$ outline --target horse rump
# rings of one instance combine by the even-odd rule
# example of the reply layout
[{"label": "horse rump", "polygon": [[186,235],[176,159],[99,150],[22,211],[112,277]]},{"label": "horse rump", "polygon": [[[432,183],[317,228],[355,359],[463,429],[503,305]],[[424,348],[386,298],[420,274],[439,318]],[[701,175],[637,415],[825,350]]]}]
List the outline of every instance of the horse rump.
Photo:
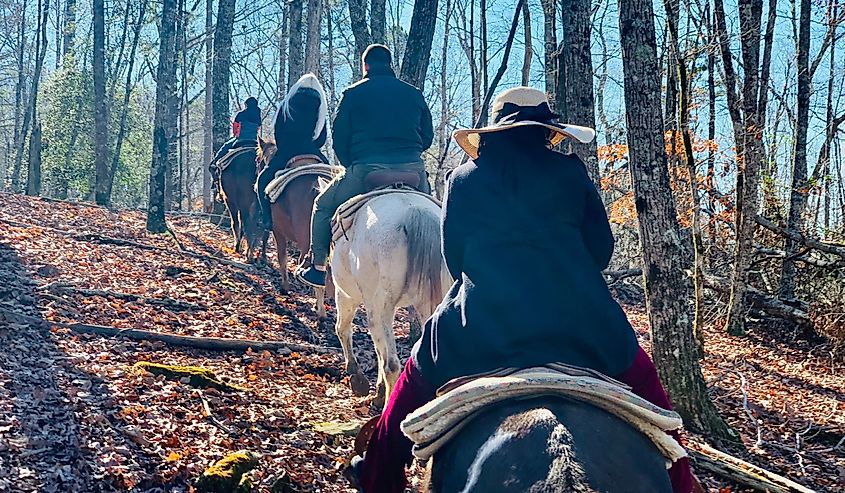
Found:
[{"label": "horse rump", "polygon": [[431,313],[443,297],[443,282],[445,270],[445,265],[441,251],[439,214],[435,214],[432,209],[418,206],[412,206],[407,209],[405,218],[402,222],[408,245],[406,283],[404,287],[404,293],[419,293],[425,295],[430,303],[428,307],[416,307]]},{"label": "horse rump", "polygon": [[504,401],[482,412],[438,450],[429,462],[427,491],[434,493],[527,492],[559,493],[567,492],[668,493],[672,491],[664,457],[647,437],[617,417],[591,405],[559,397],[544,396],[525,400]]}]

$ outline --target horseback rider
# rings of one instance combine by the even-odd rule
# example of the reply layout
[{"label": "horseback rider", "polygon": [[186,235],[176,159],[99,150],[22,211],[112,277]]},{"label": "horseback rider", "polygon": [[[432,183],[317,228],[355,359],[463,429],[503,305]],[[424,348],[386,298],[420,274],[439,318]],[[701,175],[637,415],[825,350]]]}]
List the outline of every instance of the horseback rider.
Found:
[{"label": "horseback rider", "polygon": [[418,172],[420,176],[420,191],[431,193],[422,154],[432,144],[433,129],[430,111],[420,90],[399,80],[391,68],[392,54],[386,46],[375,44],[369,46],[363,54],[363,79],[344,91],[333,124],[333,148],[339,161],[347,170],[333,181],[316,199],[313,212],[311,230],[310,261],[305,261],[297,270],[296,275],[302,281],[315,287],[325,287],[325,267],[331,241],[331,219],[338,207],[351,198],[366,191],[365,178],[370,172],[385,169]]},{"label": "horseback rider", "polygon": [[[442,250],[454,284],[425,327],[370,438],[365,458],[355,457],[346,475],[363,492],[395,493],[405,491],[405,464],[410,464],[412,445],[399,428],[406,416],[434,398],[436,389],[453,378],[487,372],[500,368],[526,368],[557,362],[594,369],[630,385],[634,393],[665,409],[672,408],[652,362],[640,346],[622,308],[614,301],[602,275],[611,258],[614,241],[602,201],[579,157],[550,150],[568,136],[586,142],[595,137],[592,129],[558,124],[544,92],[523,86],[502,92],[493,103],[490,127],[457,131],[454,139],[473,160],[456,168],[448,180],[442,220]],[[674,463],[669,471],[674,493],[691,493],[694,482],[687,457]],[[543,306],[560,310],[558,317],[547,313]]]},{"label": "horseback rider", "polygon": [[326,124],[328,111],[325,92],[317,77],[312,74],[305,74],[292,86],[276,113],[274,125],[274,137],[277,148],[275,154],[266,168],[262,170],[257,179],[257,190],[262,222],[266,230],[272,229],[272,222],[269,198],[264,191],[278,171],[285,169],[291,159],[297,156],[308,155],[314,156],[325,163],[329,162],[320,150],[327,140]]},{"label": "horseback rider", "polygon": [[[256,145],[258,132],[262,125],[261,112],[256,98],[252,97],[248,97],[244,103],[244,108],[236,114],[232,124],[232,137],[223,144],[214,157],[209,165],[209,170],[216,186],[217,177],[218,161],[232,149]],[[216,189],[215,185],[212,189]]]}]

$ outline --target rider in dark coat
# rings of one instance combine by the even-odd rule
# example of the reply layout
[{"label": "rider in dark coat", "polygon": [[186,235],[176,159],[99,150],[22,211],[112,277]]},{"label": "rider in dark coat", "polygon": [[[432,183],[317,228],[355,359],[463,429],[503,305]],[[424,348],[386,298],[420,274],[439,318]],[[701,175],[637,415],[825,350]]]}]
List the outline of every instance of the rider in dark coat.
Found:
[{"label": "rider in dark coat", "polygon": [[257,99],[253,97],[248,97],[244,103],[245,107],[237,113],[232,124],[232,137],[221,146],[209,165],[209,170],[214,182],[212,189],[217,191],[217,185],[218,173],[217,162],[232,149],[247,146],[255,146],[258,132],[262,124],[261,113]]},{"label": "rider in dark coat", "polygon": [[333,125],[333,147],[339,161],[346,169],[345,173],[334,179],[316,199],[312,217],[310,256],[297,270],[296,275],[301,281],[316,287],[325,286],[326,264],[331,242],[331,219],[338,207],[351,198],[366,191],[365,178],[372,171],[389,169],[419,173],[420,191],[428,193],[430,189],[422,153],[432,145],[433,129],[430,111],[419,89],[397,79],[391,67],[391,52],[384,45],[370,45],[362,57],[365,72],[363,80],[344,91]]},{"label": "rider in dark coat", "polygon": [[314,155],[325,163],[329,162],[321,150],[327,139],[326,123],[327,117],[327,101],[322,85],[313,74],[305,74],[291,88],[276,114],[274,125],[274,136],[277,148],[276,152],[268,166],[262,170],[257,179],[257,190],[263,225],[267,229],[272,229],[269,199],[264,191],[278,171],[284,169],[292,158],[303,155]]},{"label": "rider in dark coat", "polygon": [[[475,160],[454,170],[448,181],[442,221],[442,245],[446,263],[455,283],[426,326],[393,390],[369,442],[365,458],[354,460],[348,476],[366,493],[402,493],[405,485],[404,465],[411,460],[411,442],[401,433],[400,424],[408,414],[435,397],[436,389],[452,378],[510,367],[523,368],[558,362],[597,370],[628,384],[633,392],[662,408],[672,408],[650,359],[640,346],[622,308],[612,299],[601,272],[608,265],[613,249],[613,240],[603,204],[579,157],[549,150],[567,137],[588,143],[595,136],[592,129],[555,123],[544,92],[521,86],[504,92],[496,98],[491,112],[494,123],[487,128],[457,131],[454,139]],[[691,493],[693,481],[687,458],[675,462],[669,472],[675,493]]]}]

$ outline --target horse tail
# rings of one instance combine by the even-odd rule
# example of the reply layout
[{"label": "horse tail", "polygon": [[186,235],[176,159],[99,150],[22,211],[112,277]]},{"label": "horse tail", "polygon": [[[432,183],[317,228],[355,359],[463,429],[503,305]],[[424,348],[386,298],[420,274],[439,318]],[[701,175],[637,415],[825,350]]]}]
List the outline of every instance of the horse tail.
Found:
[{"label": "horse tail", "polygon": [[406,293],[418,292],[425,293],[429,296],[429,305],[432,309],[438,305],[443,296],[442,281],[443,263],[440,240],[440,225],[439,216],[422,207],[411,207],[406,214],[403,224],[408,243],[406,281],[404,289]]}]

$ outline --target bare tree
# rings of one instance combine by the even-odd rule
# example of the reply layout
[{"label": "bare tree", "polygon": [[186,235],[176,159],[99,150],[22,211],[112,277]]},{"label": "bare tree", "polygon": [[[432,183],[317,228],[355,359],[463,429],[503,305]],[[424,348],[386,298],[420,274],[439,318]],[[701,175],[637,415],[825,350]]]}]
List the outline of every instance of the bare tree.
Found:
[{"label": "bare tree", "polygon": [[[161,17],[159,58],[156,81],[156,101],[153,134],[153,155],[150,173],[149,194],[149,203],[146,226],[147,230],[154,233],[162,233],[166,231],[164,190],[166,171],[175,156],[176,132],[176,114],[173,109],[176,90],[176,32],[177,0],[162,0],[163,5]],[[221,10],[226,1],[221,0]],[[232,11],[234,6],[232,0]]]},{"label": "bare tree", "polygon": [[660,105],[660,81],[655,75],[659,73],[652,4],[651,0],[619,0],[619,12],[624,80],[624,91],[631,175],[637,207],[647,305],[653,340],[653,356],[661,378],[676,408],[690,428],[718,436],[732,436],[731,431],[718,414],[708,395],[696,353],[689,308],[690,287],[687,278],[678,274],[685,269],[684,247],[676,215],[675,203],[670,186],[662,132],[663,124]]},{"label": "bare tree", "polygon": [[544,69],[545,79],[545,89],[550,102],[554,107],[557,97],[557,49],[556,16],[557,18],[556,0],[541,0],[544,14],[544,55],[545,65]]},{"label": "bare tree", "polygon": [[[370,22],[371,42],[375,43],[386,44],[386,0],[371,0],[370,9]],[[413,29],[413,21],[411,25]]]},{"label": "bare tree", "polygon": [[[523,21],[524,43],[524,53],[523,64],[521,74],[521,82],[523,86],[529,85],[530,79],[530,73],[533,54],[531,23],[531,13],[527,2],[523,4]],[[482,65],[486,65],[486,61]]]},{"label": "bare tree", "polygon": [[[43,65],[47,50],[47,25],[49,13],[49,0],[38,0],[36,20],[35,58],[35,66],[31,81],[28,106],[24,109],[23,120],[17,146],[12,180],[14,190],[19,192],[20,182],[20,170],[22,163],[25,145],[30,133],[30,126],[34,126],[33,121],[37,119],[38,93]],[[40,182],[36,188],[40,189]]]},{"label": "bare tree", "polygon": [[303,61],[303,39],[302,35],[303,27],[303,0],[291,0],[289,4],[288,17],[288,87],[292,85],[302,76],[304,68]]},{"label": "bare tree", "polygon": [[62,49],[62,57],[63,59],[74,52],[74,48],[76,29],[76,0],[66,0],[65,7]]},{"label": "bare tree", "polygon": [[320,66],[321,24],[322,11],[323,9],[321,0],[308,0],[307,9],[307,27],[305,47],[305,72],[318,74]]},{"label": "bare tree", "polygon": [[[593,77],[594,73],[590,48],[591,20],[591,0],[563,0],[561,9],[562,15],[562,41],[560,47],[560,54],[557,111],[561,114],[565,122],[595,128],[595,103],[593,85]],[[595,184],[599,185],[599,175],[596,143],[594,141],[588,144],[571,143],[571,150],[579,156],[586,164],[589,175]]]},{"label": "bare tree", "polygon": [[438,0],[415,0],[409,34],[400,72],[400,79],[423,90],[429,63],[437,16]]},{"label": "bare tree", "polygon": [[[797,42],[797,89],[796,130],[793,157],[792,177],[787,228],[793,231],[802,231],[802,216],[807,203],[808,186],[807,133],[808,135],[811,75],[809,71],[809,52],[811,25],[810,20],[810,0],[800,0],[799,34]],[[783,263],[779,296],[785,300],[795,299],[796,268],[793,260],[800,244],[788,238],[786,244],[786,256]]]},{"label": "bare tree", "polygon": [[93,108],[95,127],[94,137],[95,149],[94,155],[95,167],[95,200],[98,205],[108,205],[110,201],[109,192],[109,180],[108,109],[106,102],[105,45],[105,13],[104,0],[94,0],[93,5],[93,72],[94,94]]},{"label": "bare tree", "polygon": [[220,0],[218,6],[217,21],[214,35],[213,46],[214,55],[212,63],[212,87],[213,127],[213,149],[219,149],[230,136],[230,103],[229,94],[232,36],[234,22],[235,0]]}]

